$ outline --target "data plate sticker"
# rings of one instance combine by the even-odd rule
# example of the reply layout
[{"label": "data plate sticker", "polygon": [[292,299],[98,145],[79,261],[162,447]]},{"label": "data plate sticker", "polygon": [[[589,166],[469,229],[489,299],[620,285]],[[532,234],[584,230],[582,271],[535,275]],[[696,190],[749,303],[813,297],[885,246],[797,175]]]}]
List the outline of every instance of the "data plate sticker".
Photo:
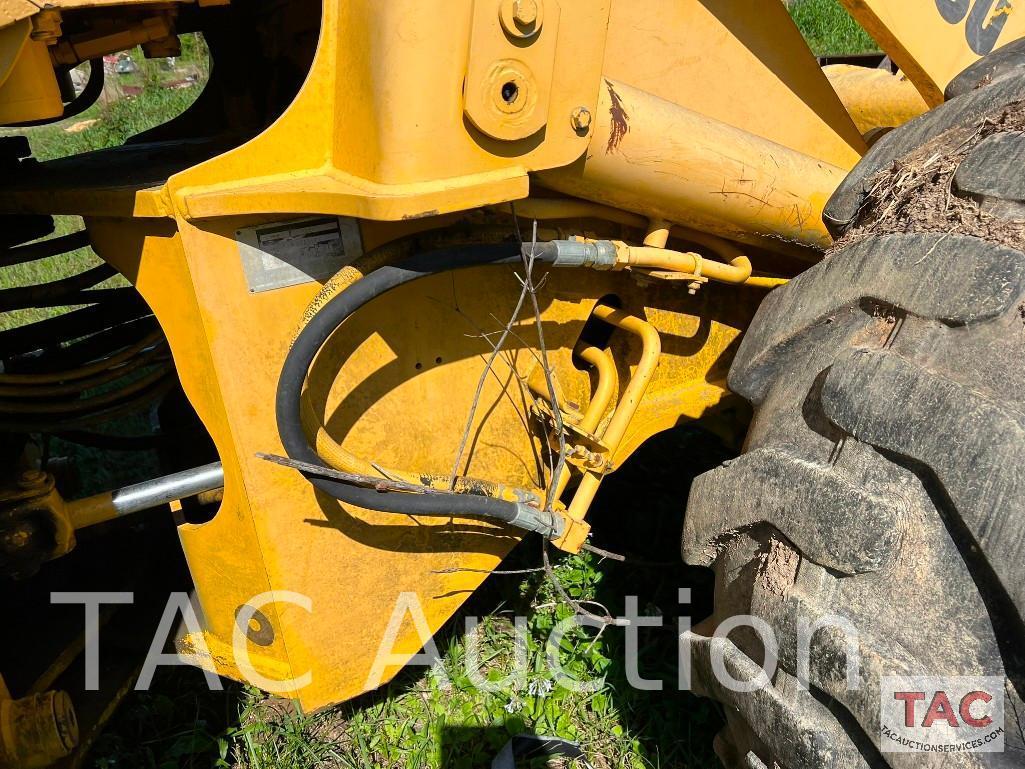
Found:
[{"label": "data plate sticker", "polygon": [[363,255],[358,220],[345,217],[316,217],[268,224],[238,230],[236,236],[246,277],[250,292],[255,293],[312,282],[324,282],[344,267]]}]

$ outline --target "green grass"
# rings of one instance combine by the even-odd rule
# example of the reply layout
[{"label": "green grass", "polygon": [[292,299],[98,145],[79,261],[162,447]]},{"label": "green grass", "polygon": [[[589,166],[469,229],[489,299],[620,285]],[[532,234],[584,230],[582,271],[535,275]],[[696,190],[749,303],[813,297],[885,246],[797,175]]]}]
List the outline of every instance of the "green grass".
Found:
[{"label": "green grass", "polygon": [[[198,96],[207,72],[205,46],[194,34],[182,37],[183,51],[178,74],[165,70],[156,61],[145,60],[139,48],[130,52],[140,67],[140,72],[127,76],[107,75],[109,83],[143,87],[143,91],[136,97],[97,102],[80,115],[53,124],[25,129],[0,129],[0,136],[23,135],[28,137],[35,157],[42,161],[120,145],[132,136],[164,123],[184,111]],[[170,90],[160,87],[163,83],[180,77],[180,73],[185,71],[196,74],[201,82],[192,88]],[[68,130],[85,121],[96,121],[82,131]]]},{"label": "green grass", "polygon": [[[395,768],[410,767],[465,769],[486,766],[510,737],[526,731],[583,743],[596,766],[646,767],[646,749],[621,712],[625,700],[614,691],[627,682],[613,672],[613,657],[621,631],[608,629],[599,639],[595,630],[579,628],[568,634],[561,644],[560,659],[567,673],[576,680],[601,682],[598,692],[580,693],[561,687],[545,663],[545,642],[557,622],[573,615],[573,610],[559,600],[550,583],[539,577],[505,588],[507,608],[520,604],[528,619],[526,680],[508,683],[496,692],[481,692],[465,668],[471,642],[479,649],[479,676],[495,684],[511,673],[515,652],[512,620],[504,613],[488,614],[470,637],[457,632],[446,639],[443,665],[448,681],[444,686],[436,675],[401,676],[368,706],[343,707],[335,717],[343,725],[335,748],[344,766]],[[559,580],[575,599],[595,599],[605,573],[592,556],[567,557],[555,568]],[[267,763],[251,762],[254,769],[273,766]]]},{"label": "green grass", "polygon": [[820,56],[857,54],[878,50],[877,44],[858,24],[836,0],[795,0],[790,9],[792,15],[815,54]]},{"label": "green grass", "polygon": [[[561,688],[545,664],[545,642],[555,622],[573,614],[541,576],[525,580],[496,576],[486,591],[490,609],[471,637],[462,633],[461,617],[438,635],[447,682],[421,668],[407,670],[380,691],[321,714],[305,715],[293,704],[248,690],[227,695],[204,693],[201,678],[190,671],[173,670],[174,682],[166,675],[160,688],[175,687],[173,696],[161,691],[134,695],[110,728],[88,764],[96,769],[132,767],[214,766],[244,769],[310,769],[317,767],[364,769],[472,769],[486,767],[510,737],[524,732],[557,737],[581,743],[595,769],[662,767],[684,769],[715,767],[710,741],[722,723],[715,705],[673,690],[675,679],[675,618],[667,618],[667,628],[644,631],[645,651],[641,667],[644,677],[664,680],[667,693],[635,691],[628,686],[621,664],[623,641],[621,629],[579,629],[566,635],[559,652],[563,667],[575,680],[600,682],[598,692],[578,693]],[[620,573],[590,556],[567,556],[555,569],[561,583],[576,599],[611,595],[602,582],[619,580],[613,590],[624,590],[627,581],[643,593],[652,589],[653,575]],[[512,625],[507,613],[515,608],[528,616],[528,673],[525,680],[496,692],[480,691],[463,666],[472,640],[477,643],[480,675],[494,683],[510,673],[514,656]],[[237,721],[217,731],[210,713],[222,702],[237,702]],[[180,678],[196,680],[195,689],[182,692]],[[660,572],[653,581],[678,584]]]}]

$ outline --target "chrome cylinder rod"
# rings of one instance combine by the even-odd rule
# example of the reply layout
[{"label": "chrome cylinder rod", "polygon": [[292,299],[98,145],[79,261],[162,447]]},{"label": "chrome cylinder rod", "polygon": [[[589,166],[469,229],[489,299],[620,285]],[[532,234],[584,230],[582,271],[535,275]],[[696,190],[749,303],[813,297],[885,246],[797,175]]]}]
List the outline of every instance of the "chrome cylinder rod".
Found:
[{"label": "chrome cylinder rod", "polygon": [[70,502],[65,506],[72,528],[81,529],[134,513],[168,504],[172,502],[222,488],[224,484],[223,468],[220,462],[211,464],[121,488],[117,490]]},{"label": "chrome cylinder rod", "polygon": [[160,506],[178,500],[221,488],[224,483],[223,469],[220,461],[203,466],[146,481],[123,488],[112,493],[112,505],[118,516],[125,515]]}]

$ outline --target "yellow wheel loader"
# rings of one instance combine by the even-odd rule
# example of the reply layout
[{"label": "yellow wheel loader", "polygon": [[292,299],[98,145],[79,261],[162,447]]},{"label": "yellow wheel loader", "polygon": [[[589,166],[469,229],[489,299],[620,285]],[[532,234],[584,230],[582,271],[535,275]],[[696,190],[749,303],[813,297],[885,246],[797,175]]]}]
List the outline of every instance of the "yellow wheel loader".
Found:
[{"label": "yellow wheel loader", "polygon": [[[173,576],[132,520],[142,512],[178,533],[191,586],[175,641],[177,656],[214,675],[251,683],[317,711],[385,683],[424,645],[417,628],[402,626],[385,666],[376,658],[398,595],[418,599],[428,632],[436,632],[525,536],[573,554],[594,547],[587,515],[601,482],[652,436],[686,422],[745,438],[743,454],[694,482],[682,532],[683,559],[715,570],[715,613],[680,638],[692,660],[692,689],[721,703],[728,721],[715,746],[726,767],[1021,766],[1025,761],[1025,374],[1025,8],[1016,0],[842,0],[887,55],[869,66],[819,65],[780,0],[49,0],[0,0],[0,267],[7,269],[91,246],[104,265],[47,283],[0,288],[0,312],[71,308],[0,330],[0,565],[8,652],[0,662],[0,767],[46,767],[85,748],[114,706],[63,687],[89,664],[81,617],[121,638],[161,616],[122,592],[126,573]],[[185,113],[116,147],[38,162],[26,137],[32,127],[75,117],[104,95],[105,58],[141,45],[147,57],[177,56],[182,34],[201,32],[213,61],[209,81]],[[147,439],[109,431],[110,421],[155,408],[175,442],[152,479],[87,497],[69,492],[73,468],[49,460],[39,435],[119,449],[128,464]],[[1000,734],[1000,750],[930,752],[887,725],[894,701],[915,730],[923,720]],[[987,680],[959,699],[892,683],[921,676]],[[53,216],[80,217],[81,228],[56,236]],[[56,603],[70,608],[71,630],[48,618]],[[830,619],[840,614],[855,627],[856,643]],[[687,467],[695,457],[663,456],[664,462]],[[91,70],[76,90],[71,71]]]}]

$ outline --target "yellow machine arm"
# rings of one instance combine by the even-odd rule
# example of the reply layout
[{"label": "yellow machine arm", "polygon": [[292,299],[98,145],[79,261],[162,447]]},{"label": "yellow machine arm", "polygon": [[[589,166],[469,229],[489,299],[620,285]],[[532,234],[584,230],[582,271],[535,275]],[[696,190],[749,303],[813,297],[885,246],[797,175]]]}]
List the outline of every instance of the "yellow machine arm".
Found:
[{"label": "yellow machine arm", "polygon": [[1002,45],[1025,36],[1025,5],[1019,0],[841,0],[848,10],[879,43],[883,49],[915,84],[931,107],[942,104],[944,90],[952,79],[975,61]]}]

